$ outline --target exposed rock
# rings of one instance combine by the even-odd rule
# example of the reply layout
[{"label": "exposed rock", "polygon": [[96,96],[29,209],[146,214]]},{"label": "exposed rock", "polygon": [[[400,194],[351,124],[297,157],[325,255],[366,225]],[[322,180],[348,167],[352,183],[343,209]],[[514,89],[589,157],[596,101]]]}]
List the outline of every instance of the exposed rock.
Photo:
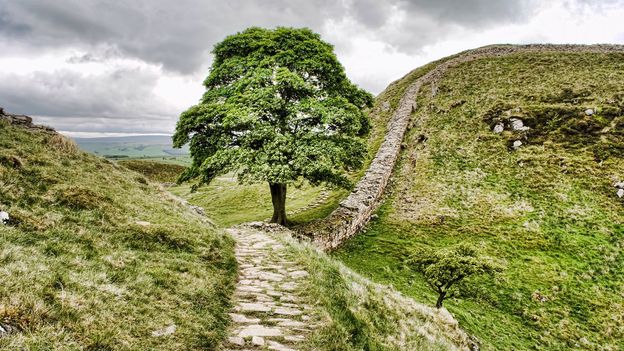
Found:
[{"label": "exposed rock", "polygon": [[624,189],[618,189],[617,193],[616,193],[619,198],[620,198],[624,197]]},{"label": "exposed rock", "polygon": [[502,123],[498,123],[494,126],[493,131],[493,132],[499,134],[497,133],[502,133],[504,130],[504,124]]},{"label": "exposed rock", "polygon": [[1,338],[13,332],[14,330],[15,329],[7,325],[0,324],[0,338]]},{"label": "exposed rock", "polygon": [[525,131],[530,129],[529,127],[525,126],[524,127],[524,122],[520,119],[516,118],[512,118],[509,120],[511,125],[512,130],[517,131]]},{"label": "exposed rock", "polygon": [[0,224],[6,224],[8,223],[10,218],[8,213],[4,211],[0,211]]},{"label": "exposed rock", "polygon": [[140,226],[146,227],[151,225],[151,223],[146,221],[136,221],[135,223]]},{"label": "exposed rock", "polygon": [[23,115],[19,115],[9,114],[5,112],[2,108],[0,108],[1,112],[0,113],[0,119],[8,122],[9,124],[24,127],[28,129],[32,129],[47,132],[56,133],[54,129],[46,126],[36,125],[32,123],[33,121],[31,117]]},{"label": "exposed rock", "polygon": [[382,105],[383,106],[381,108],[383,112],[388,112],[390,110],[391,106],[389,101],[385,101]]},{"label": "exposed rock", "polygon": [[587,116],[592,116],[594,114],[594,110],[590,108],[591,109],[587,109],[584,111]]},{"label": "exposed rock", "polygon": [[620,189],[624,189],[624,181],[620,182],[617,182],[613,185],[617,188]]},{"label": "exposed rock", "polygon": [[517,140],[513,142],[513,148],[517,150],[518,149],[523,145],[522,141],[518,140]]},{"label": "exposed rock", "polygon": [[153,337],[158,337],[172,335],[176,330],[176,325],[171,325],[161,329],[151,332]]},{"label": "exposed rock", "polygon": [[205,210],[202,207],[193,205],[189,205],[189,208],[194,211],[198,214],[202,216],[206,216]]}]

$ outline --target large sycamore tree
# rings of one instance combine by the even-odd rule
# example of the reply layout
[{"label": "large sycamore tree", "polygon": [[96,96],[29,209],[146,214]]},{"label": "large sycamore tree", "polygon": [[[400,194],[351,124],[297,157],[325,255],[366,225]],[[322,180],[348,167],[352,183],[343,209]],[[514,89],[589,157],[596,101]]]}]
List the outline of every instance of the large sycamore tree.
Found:
[{"label": "large sycamore tree", "polygon": [[265,182],[269,184],[274,211],[271,222],[287,224],[285,205],[287,186],[306,178],[312,185],[326,184],[331,186],[348,187],[352,186],[346,173],[361,166],[366,154],[366,144],[362,137],[368,132],[370,123],[362,109],[372,104],[372,96],[349,81],[342,66],[335,56],[332,46],[308,29],[280,28],[272,30],[253,27],[228,37],[213,48],[214,62],[204,83],[206,90],[200,102],[181,114],[174,137],[174,145],[179,148],[189,142],[192,164],[179,180],[184,181],[199,178],[199,184],[208,183],[219,175],[234,171],[241,183]]}]

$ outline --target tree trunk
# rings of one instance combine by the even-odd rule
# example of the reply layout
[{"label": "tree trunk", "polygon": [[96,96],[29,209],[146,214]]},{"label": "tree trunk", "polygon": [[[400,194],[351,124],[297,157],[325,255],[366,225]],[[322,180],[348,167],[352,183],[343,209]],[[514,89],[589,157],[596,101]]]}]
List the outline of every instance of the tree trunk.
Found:
[{"label": "tree trunk", "polygon": [[446,291],[440,291],[439,294],[439,296],[436,303],[436,308],[441,308],[443,304],[443,300],[445,299],[446,295]]},{"label": "tree trunk", "polygon": [[287,187],[286,184],[278,183],[280,184],[269,183],[270,188],[274,212],[270,222],[275,223],[282,225],[286,225],[287,223],[286,212],[285,208],[286,198],[286,191]]}]

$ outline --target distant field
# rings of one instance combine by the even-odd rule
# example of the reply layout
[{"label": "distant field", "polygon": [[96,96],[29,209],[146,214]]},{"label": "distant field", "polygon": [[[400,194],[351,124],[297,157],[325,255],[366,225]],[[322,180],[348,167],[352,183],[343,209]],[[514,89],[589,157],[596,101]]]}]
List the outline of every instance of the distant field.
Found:
[{"label": "distant field", "polygon": [[171,137],[166,135],[141,135],[137,136],[115,137],[89,138],[76,138],[74,139],[83,150],[108,158],[176,158],[188,155],[188,148],[177,149],[173,148]]}]

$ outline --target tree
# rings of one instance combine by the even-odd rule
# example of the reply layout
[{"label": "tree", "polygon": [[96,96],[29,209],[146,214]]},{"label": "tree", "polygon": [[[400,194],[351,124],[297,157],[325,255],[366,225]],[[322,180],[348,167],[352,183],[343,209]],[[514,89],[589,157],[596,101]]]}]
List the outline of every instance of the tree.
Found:
[{"label": "tree", "polygon": [[422,250],[412,255],[408,262],[412,269],[422,274],[428,284],[434,291],[438,293],[438,298],[436,302],[436,307],[441,308],[445,298],[451,297],[459,291],[458,287],[464,279],[473,276],[486,274],[491,275],[502,270],[499,266],[486,257],[481,257],[475,248],[467,244],[461,244],[455,247],[435,251],[429,250]]},{"label": "tree", "polygon": [[279,28],[271,30],[254,27],[228,37],[213,48],[214,60],[209,74],[204,83],[206,90],[200,102],[181,114],[173,139],[177,148],[189,143],[193,163],[181,177],[180,182],[199,178],[199,184],[208,183],[218,175],[235,172],[240,183],[268,182],[274,210],[271,222],[287,224],[285,206],[287,186],[306,178],[313,186],[323,184],[348,188],[352,185],[346,173],[361,167],[367,151],[363,137],[371,127],[368,118],[362,109],[372,105],[372,96],[349,81],[330,44],[323,42],[318,35],[307,29]]}]

